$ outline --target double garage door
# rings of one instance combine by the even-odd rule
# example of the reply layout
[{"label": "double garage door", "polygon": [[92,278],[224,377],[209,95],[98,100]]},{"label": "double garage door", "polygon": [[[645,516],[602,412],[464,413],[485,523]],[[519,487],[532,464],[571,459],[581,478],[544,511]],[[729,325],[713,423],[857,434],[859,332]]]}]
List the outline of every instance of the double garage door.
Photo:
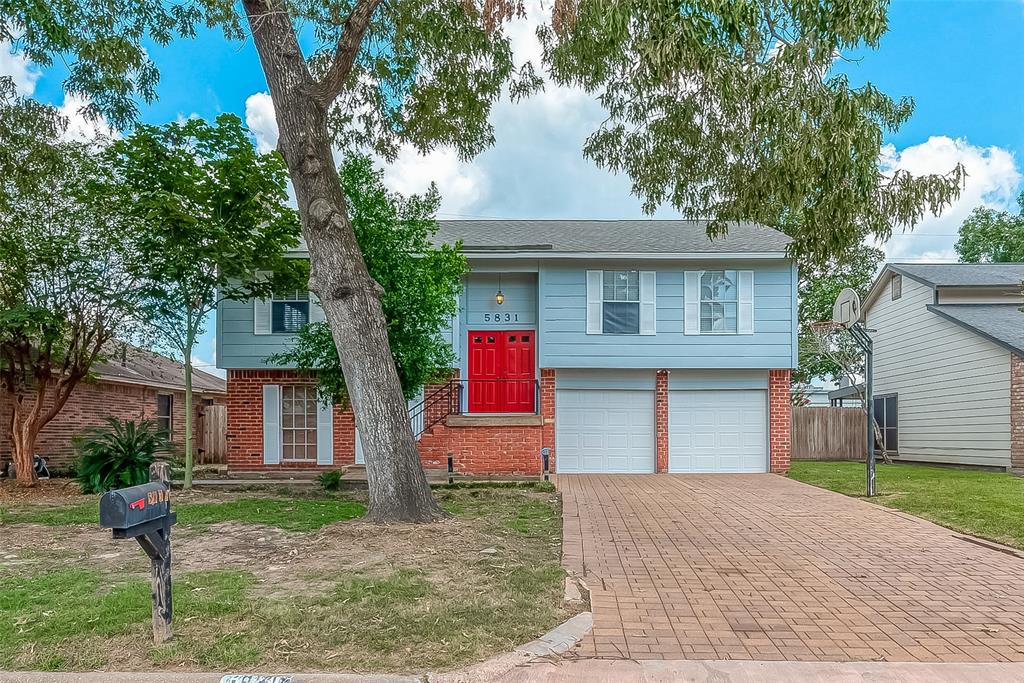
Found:
[{"label": "double garage door", "polygon": [[[656,467],[655,408],[654,391],[644,390],[560,389],[556,394],[556,454],[558,471],[565,473],[653,473]],[[669,392],[669,471],[698,473],[767,472],[767,398],[765,390],[675,390]]]}]

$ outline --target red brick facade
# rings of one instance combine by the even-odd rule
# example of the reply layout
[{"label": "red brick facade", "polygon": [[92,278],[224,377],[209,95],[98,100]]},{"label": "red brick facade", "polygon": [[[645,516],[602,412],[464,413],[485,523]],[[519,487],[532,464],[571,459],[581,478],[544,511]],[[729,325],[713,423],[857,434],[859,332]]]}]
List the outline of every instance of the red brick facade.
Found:
[{"label": "red brick facade", "polygon": [[[179,445],[184,443],[185,425],[184,392],[125,383],[101,381],[83,383],[76,387],[63,409],[42,431],[36,445],[36,453],[48,459],[51,469],[59,471],[68,467],[75,457],[72,439],[90,427],[103,426],[107,417],[134,421],[157,418],[157,395],[172,394],[172,440]],[[13,408],[13,396],[3,391],[0,395],[0,465],[11,459],[10,421]],[[219,395],[206,395],[194,392],[194,429],[196,448],[200,447],[198,436],[201,432],[201,421],[204,397],[220,404],[224,399]]]},{"label": "red brick facade", "polygon": [[656,446],[656,472],[661,473],[668,471],[669,451],[669,426],[668,399],[669,395],[668,370],[659,370],[656,374],[655,397],[655,424]]},{"label": "red brick facade", "polygon": [[1010,456],[1011,470],[1018,474],[1024,474],[1024,357],[1011,352],[1010,358]]},{"label": "red brick facade", "polygon": [[769,438],[770,472],[781,474],[788,472],[790,465],[791,441],[791,417],[792,413],[791,394],[791,369],[777,369],[769,371]]}]

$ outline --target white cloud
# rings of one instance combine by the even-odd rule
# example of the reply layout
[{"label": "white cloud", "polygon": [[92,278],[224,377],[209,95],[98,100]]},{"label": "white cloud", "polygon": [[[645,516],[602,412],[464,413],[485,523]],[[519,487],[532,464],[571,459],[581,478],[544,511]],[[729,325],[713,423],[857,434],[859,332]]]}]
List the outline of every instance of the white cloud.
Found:
[{"label": "white cloud", "polygon": [[14,46],[8,41],[0,41],[0,76],[8,76],[12,78],[19,95],[31,96],[34,92],[36,83],[41,74],[38,68],[20,53],[15,51]]},{"label": "white cloud", "polygon": [[276,148],[279,132],[272,100],[269,94],[264,92],[260,92],[247,97],[245,104],[245,119],[246,125],[256,138],[258,152],[263,153],[269,153]]},{"label": "white cloud", "polygon": [[87,98],[76,94],[66,93],[63,104],[58,107],[58,111],[67,121],[67,127],[64,134],[64,139],[82,142],[94,140],[98,138],[121,138],[120,133],[109,125],[102,115],[97,118],[87,116],[86,112],[90,102]]},{"label": "white cloud", "polygon": [[461,162],[452,149],[437,149],[424,156],[411,147],[404,147],[395,162],[385,167],[384,182],[389,189],[405,195],[425,192],[433,181],[437,184],[442,200],[439,212],[443,215],[458,215],[466,211],[470,211],[489,193],[488,183],[483,171],[475,165]]},{"label": "white cloud", "polygon": [[887,170],[904,169],[916,175],[935,173],[942,174],[949,172],[960,162],[964,165],[967,177],[959,198],[938,217],[928,214],[913,231],[905,234],[897,233],[884,247],[888,260],[931,262],[957,260],[953,248],[960,225],[975,207],[981,206],[1001,210],[1013,209],[1023,179],[1012,152],[999,147],[982,147],[971,145],[966,139],[954,139],[944,136],[933,136],[923,143],[898,151],[890,144],[883,151],[883,167]]}]

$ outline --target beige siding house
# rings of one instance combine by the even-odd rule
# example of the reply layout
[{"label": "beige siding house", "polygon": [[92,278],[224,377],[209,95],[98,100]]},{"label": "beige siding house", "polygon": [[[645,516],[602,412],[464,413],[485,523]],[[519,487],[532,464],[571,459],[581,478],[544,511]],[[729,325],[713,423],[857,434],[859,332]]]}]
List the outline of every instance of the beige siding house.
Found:
[{"label": "beige siding house", "polygon": [[888,264],[879,275],[864,302],[862,313],[875,345],[874,384],[875,413],[885,436],[885,448],[898,460],[982,466],[1024,470],[1024,315],[1021,311],[1021,283],[1024,278],[1024,264]]}]

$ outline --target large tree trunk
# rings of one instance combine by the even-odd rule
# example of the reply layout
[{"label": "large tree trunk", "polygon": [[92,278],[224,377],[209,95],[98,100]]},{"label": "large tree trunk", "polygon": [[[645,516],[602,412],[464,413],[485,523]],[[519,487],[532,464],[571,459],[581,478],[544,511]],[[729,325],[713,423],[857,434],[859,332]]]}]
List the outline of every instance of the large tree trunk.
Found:
[{"label": "large tree trunk", "polygon": [[41,427],[36,425],[34,414],[38,412],[35,406],[26,414],[19,402],[15,400],[11,427],[12,457],[16,470],[16,479],[19,485],[25,487],[34,487],[38,481],[34,466],[34,457],[36,443]]},{"label": "large tree trunk", "polygon": [[407,409],[388,340],[386,324],[380,303],[380,286],[369,275],[347,214],[346,203],[332,156],[326,117],[328,105],[315,95],[314,84],[295,36],[286,5],[280,0],[243,0],[273,101],[280,134],[278,147],[287,164],[296,195],[304,236],[310,253],[310,289],[318,295],[332,331],[364,449],[370,497],[368,519],[379,522],[405,521],[420,522],[434,521],[444,515],[431,494],[411,430]]}]

